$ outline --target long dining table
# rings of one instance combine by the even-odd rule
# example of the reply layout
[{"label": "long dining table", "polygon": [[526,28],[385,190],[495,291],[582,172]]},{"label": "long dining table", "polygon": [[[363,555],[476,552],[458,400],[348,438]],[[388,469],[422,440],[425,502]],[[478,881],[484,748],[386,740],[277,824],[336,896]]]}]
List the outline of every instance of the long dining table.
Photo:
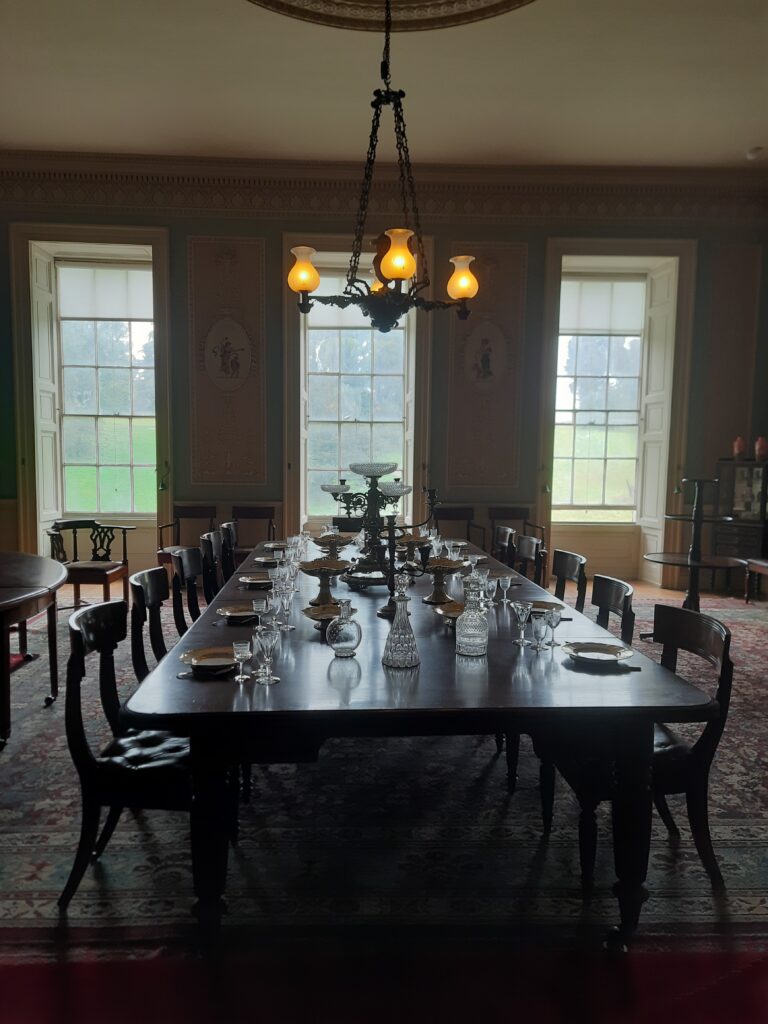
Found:
[{"label": "long dining table", "polygon": [[[559,646],[539,652],[513,644],[519,630],[510,608],[497,606],[491,613],[487,657],[456,656],[454,632],[423,598],[431,589],[429,576],[417,577],[409,590],[411,621],[421,661],[416,669],[385,668],[380,660],[391,621],[376,615],[388,596],[381,587],[352,592],[340,581],[333,587],[337,596],[350,596],[364,635],[355,657],[341,664],[301,609],[317,594],[318,581],[301,573],[290,621],[297,628],[282,634],[274,665],[281,682],[266,687],[254,681],[239,685],[232,674],[222,679],[191,678],[182,656],[193,650],[250,638],[252,625],[229,625],[218,609],[260,597],[239,578],[263,567],[261,546],[246,559],[188,631],[130,697],[123,712],[126,726],[165,730],[190,738],[192,777],[191,845],[196,914],[205,931],[216,933],[223,910],[230,829],[227,789],[233,763],[297,763],[317,760],[324,742],[331,737],[414,737],[526,733],[545,745],[552,734],[567,739],[571,748],[613,763],[612,827],[619,925],[608,930],[607,942],[626,948],[638,925],[647,871],[651,828],[651,766],[654,722],[703,722],[717,715],[717,705],[708,695],[637,651],[628,662],[603,668],[578,664]],[[558,641],[593,640],[620,641],[583,615],[566,606],[557,632]],[[551,594],[491,558],[486,561],[493,574],[511,574],[510,600],[552,600]],[[345,673],[355,676],[354,686],[343,687]]]}]

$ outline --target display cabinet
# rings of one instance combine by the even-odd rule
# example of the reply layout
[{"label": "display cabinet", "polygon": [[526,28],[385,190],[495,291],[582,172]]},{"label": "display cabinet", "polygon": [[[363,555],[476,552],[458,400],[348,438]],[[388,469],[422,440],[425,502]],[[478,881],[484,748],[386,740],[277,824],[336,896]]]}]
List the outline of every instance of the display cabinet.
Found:
[{"label": "display cabinet", "polygon": [[766,520],[766,501],[768,485],[768,463],[744,459],[721,459],[716,466],[719,480],[718,499],[718,514],[733,516],[732,522],[718,524],[714,530],[714,553],[743,558],[768,558],[768,530]]}]

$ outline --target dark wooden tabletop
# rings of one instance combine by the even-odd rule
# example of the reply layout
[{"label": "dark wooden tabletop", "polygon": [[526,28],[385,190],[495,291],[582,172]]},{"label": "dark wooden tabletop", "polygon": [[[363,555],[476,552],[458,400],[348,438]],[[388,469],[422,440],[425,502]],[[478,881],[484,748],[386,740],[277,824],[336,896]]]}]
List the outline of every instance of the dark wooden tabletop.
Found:
[{"label": "dark wooden tabletop", "polygon": [[0,600],[11,595],[3,593],[7,590],[24,591],[31,596],[37,591],[56,589],[65,583],[67,578],[67,568],[50,558],[31,554],[16,552],[0,552]]},{"label": "dark wooden tabletop", "polygon": [[[338,596],[350,596],[364,634],[355,658],[337,659],[301,610],[317,592],[318,581],[300,574],[301,593],[295,597],[291,621],[297,629],[282,635],[273,668],[282,681],[266,688],[251,681],[241,689],[232,677],[210,680],[180,678],[182,653],[195,648],[229,645],[250,636],[253,627],[228,625],[215,609],[225,604],[249,602],[259,591],[243,590],[238,576],[256,567],[250,555],[190,630],[128,700],[125,717],[131,726],[166,728],[182,735],[208,735],[231,728],[277,726],[322,722],[329,735],[353,734],[360,729],[385,735],[419,733],[420,728],[447,733],[486,732],[494,715],[539,720],[565,715],[641,717],[646,720],[703,721],[717,710],[707,695],[638,652],[628,663],[641,671],[618,665],[606,670],[581,667],[559,647],[538,653],[511,643],[518,631],[512,608],[497,607],[491,616],[487,658],[456,657],[454,631],[421,599],[430,589],[429,578],[421,577],[410,590],[411,620],[422,664],[415,670],[384,669],[380,661],[390,622],[375,615],[388,596],[382,587],[354,593],[340,582],[333,589]],[[593,639],[618,640],[585,617],[566,606],[566,620],[557,629],[558,640]],[[552,599],[552,595],[512,572],[515,584],[509,591],[510,599]],[[497,571],[506,568],[490,559],[487,564]]]},{"label": "dark wooden tabletop", "polygon": [[704,569],[724,569],[746,567],[746,559],[722,555],[704,554],[692,561],[687,553],[677,552],[652,552],[644,555],[644,559],[652,563],[674,566]]}]

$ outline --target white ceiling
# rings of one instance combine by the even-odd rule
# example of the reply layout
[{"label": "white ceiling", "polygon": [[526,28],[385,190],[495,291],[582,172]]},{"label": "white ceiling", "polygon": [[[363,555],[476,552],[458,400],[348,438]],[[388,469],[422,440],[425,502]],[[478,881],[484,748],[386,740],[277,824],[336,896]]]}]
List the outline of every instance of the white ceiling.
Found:
[{"label": "white ceiling", "polygon": [[[758,163],[768,164],[768,0],[540,0],[492,20],[449,29],[392,36],[392,85],[406,90],[405,111],[413,163],[587,165],[745,166],[748,148],[766,147]],[[378,86],[382,39],[377,34],[325,28],[272,13],[241,0],[3,0],[0,27],[0,144],[1,148],[257,158],[362,161],[368,145],[371,91]],[[392,159],[391,119],[384,113],[381,158]]]}]

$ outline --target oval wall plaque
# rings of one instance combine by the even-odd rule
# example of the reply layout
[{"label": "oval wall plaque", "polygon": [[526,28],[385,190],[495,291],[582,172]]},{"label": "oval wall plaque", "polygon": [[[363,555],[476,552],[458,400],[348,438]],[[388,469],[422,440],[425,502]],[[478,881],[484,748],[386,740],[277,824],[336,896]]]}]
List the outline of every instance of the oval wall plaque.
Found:
[{"label": "oval wall plaque", "polygon": [[[534,2],[534,0],[420,0],[416,3],[409,0],[392,0],[392,31],[413,31],[443,28],[491,18]],[[369,31],[384,32],[383,0],[249,0],[254,4],[288,16],[328,26]]]}]

